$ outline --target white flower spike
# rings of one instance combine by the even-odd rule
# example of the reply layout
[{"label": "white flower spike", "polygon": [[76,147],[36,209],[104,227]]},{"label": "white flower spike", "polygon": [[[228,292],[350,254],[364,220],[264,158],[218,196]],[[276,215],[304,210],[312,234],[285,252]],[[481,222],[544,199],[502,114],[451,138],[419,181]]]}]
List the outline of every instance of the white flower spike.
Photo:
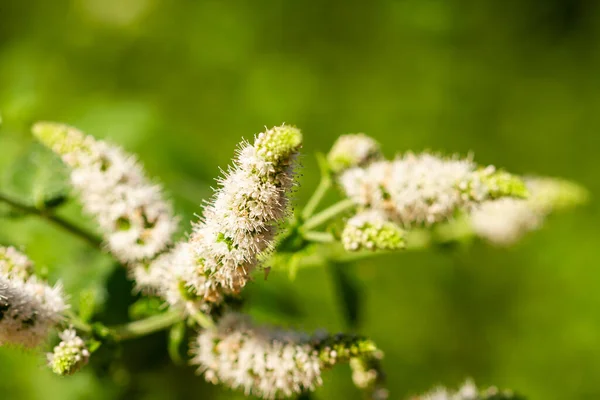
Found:
[{"label": "white flower spike", "polygon": [[521,397],[508,390],[500,390],[495,387],[491,387],[484,390],[479,390],[471,380],[467,380],[455,393],[443,387],[439,387],[424,395],[413,397],[412,400],[523,400]]},{"label": "white flower spike", "polygon": [[246,316],[235,313],[228,313],[222,317],[216,328],[202,331],[192,345],[193,355],[192,363],[199,366],[199,370],[210,383],[222,383],[228,386],[265,399],[287,398],[305,391],[311,391],[322,384],[321,372],[340,363],[350,362],[353,370],[353,379],[358,387],[368,392],[373,400],[382,400],[387,398],[387,392],[383,387],[383,376],[379,364],[382,354],[370,340],[354,336],[317,334],[312,337],[304,333],[256,325]]},{"label": "white flower spike", "polygon": [[341,236],[342,244],[347,251],[357,251],[362,249],[373,250],[395,250],[403,248],[405,244],[404,240],[405,236],[404,230],[394,223],[387,220],[385,214],[376,210],[369,210],[358,213],[348,220]]},{"label": "white flower spike", "polygon": [[59,375],[71,375],[75,373],[88,363],[90,353],[83,339],[79,337],[74,329],[68,329],[58,334],[61,340],[59,344],[53,348],[53,352],[47,354],[48,364],[53,372]]},{"label": "white flower spike", "polygon": [[332,147],[327,157],[331,170],[335,173],[339,173],[350,168],[360,166],[364,166],[371,162],[382,158],[379,143],[372,138],[364,134],[361,133],[357,134],[348,134],[339,137]]},{"label": "white flower spike", "polygon": [[244,287],[259,262],[259,258],[270,249],[276,230],[276,224],[282,221],[288,210],[288,197],[294,183],[294,173],[295,159],[302,142],[302,136],[299,130],[291,126],[283,125],[258,134],[253,145],[243,143],[235,160],[233,168],[219,182],[220,186],[213,200],[205,209],[202,221],[195,225],[189,241],[190,246],[179,250],[187,252],[188,261],[184,263],[184,284],[196,296],[210,302],[219,302],[224,294],[236,294]]},{"label": "white flower spike", "polygon": [[347,196],[355,201],[361,207],[374,209],[384,213],[388,219],[406,227],[417,225],[429,225],[447,220],[459,210],[467,210],[484,201],[506,196],[524,197],[527,193],[524,184],[519,178],[498,170],[492,166],[482,169],[468,159],[447,159],[427,153],[417,155],[408,154],[393,161],[385,161],[375,162],[364,168],[351,168],[340,176],[339,181]]},{"label": "white flower spike", "polygon": [[94,216],[103,233],[108,248],[121,262],[132,265],[151,259],[167,249],[177,228],[177,220],[174,216],[171,204],[165,200],[160,186],[151,182],[145,175],[143,168],[134,156],[126,153],[119,147],[86,135],[74,128],[57,123],[41,122],[34,125],[33,133],[42,143],[62,157],[63,161],[71,167],[71,183],[79,193],[85,211]]},{"label": "white flower spike", "polygon": [[48,338],[51,330],[63,320],[63,312],[67,309],[60,286],[51,287],[32,275],[32,265],[26,256],[12,248],[0,247],[0,345],[9,344],[15,344],[27,347],[36,347]]},{"label": "white flower spike", "polygon": [[552,178],[526,178],[526,183],[530,196],[525,200],[506,198],[486,202],[474,209],[470,216],[471,225],[475,234],[498,246],[506,246],[514,244],[528,232],[540,228],[547,216],[556,211],[571,208],[586,202],[588,197],[587,191],[577,184],[560,179]]}]

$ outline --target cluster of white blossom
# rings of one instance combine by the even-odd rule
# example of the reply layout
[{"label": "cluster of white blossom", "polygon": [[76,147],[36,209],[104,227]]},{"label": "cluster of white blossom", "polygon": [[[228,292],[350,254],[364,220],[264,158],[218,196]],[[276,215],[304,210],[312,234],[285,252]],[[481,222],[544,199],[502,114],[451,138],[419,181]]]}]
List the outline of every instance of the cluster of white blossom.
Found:
[{"label": "cluster of white blossom", "polygon": [[349,134],[340,136],[335,142],[327,156],[328,163],[331,169],[334,173],[339,173],[349,168],[366,165],[372,161],[379,160],[382,156],[379,144],[372,138],[364,134],[360,133],[358,134]]},{"label": "cluster of white blossom", "polygon": [[385,214],[378,210],[367,210],[358,213],[347,221],[341,236],[341,240],[345,249],[349,251],[357,251],[361,249],[376,250],[396,250],[404,247],[404,242],[405,232],[396,224],[387,220]]},{"label": "cluster of white blossom", "polygon": [[494,244],[504,246],[513,244],[528,232],[540,227],[548,215],[555,211],[573,207],[587,201],[587,192],[577,184],[560,179],[550,178],[526,178],[525,180],[530,196],[526,199],[517,199],[505,198],[483,203],[471,213],[470,220],[473,231],[479,236]]},{"label": "cluster of white blossom", "polygon": [[339,177],[339,181],[347,196],[355,201],[361,207],[379,210],[387,215],[389,219],[405,227],[409,227],[418,224],[429,225],[449,219],[459,210],[466,210],[483,201],[506,196],[522,197],[526,195],[526,190],[522,181],[518,178],[507,173],[497,170],[492,166],[480,168],[469,159],[449,159],[427,153],[417,155],[409,153],[392,161],[381,161],[372,163],[364,168],[358,167],[349,169]]},{"label": "cluster of white blossom", "polygon": [[193,356],[192,363],[199,366],[199,370],[210,383],[222,383],[234,389],[240,389],[247,393],[266,399],[285,398],[306,391],[311,391],[322,384],[322,371],[338,364],[350,362],[353,373],[353,380],[358,387],[366,390],[372,400],[383,400],[387,398],[387,391],[383,386],[384,378],[379,364],[382,354],[370,340],[350,335],[329,335],[323,332],[310,336],[303,333],[253,324],[249,317],[235,313],[226,313],[214,329],[205,330],[200,333],[193,344]]},{"label": "cluster of white blossom", "polygon": [[178,220],[174,217],[171,204],[165,200],[160,186],[148,180],[141,165],[134,156],[126,153],[119,147],[86,135],[74,128],[61,124],[42,122],[33,126],[33,134],[45,145],[61,156],[64,162],[71,167],[71,183],[79,193],[85,211],[94,216],[103,233],[108,248],[121,262],[135,266],[152,258],[167,249],[176,230]]},{"label": "cluster of white blossom", "polygon": [[439,387],[426,394],[412,398],[412,400],[518,400],[521,398],[511,391],[503,390],[502,391],[495,387],[491,387],[482,391],[481,392],[471,380],[467,380],[456,392],[451,391],[443,387]]},{"label": "cluster of white blossom", "polygon": [[29,347],[35,347],[42,343],[48,336],[53,328],[62,321],[63,313],[67,308],[60,286],[51,287],[33,275],[33,266],[30,260],[23,254],[11,247],[0,247],[0,345],[11,343]]},{"label": "cluster of white blossom", "polygon": [[53,352],[47,354],[48,364],[53,372],[59,375],[71,375],[75,373],[88,363],[90,353],[84,341],[79,337],[74,329],[68,329],[58,334],[61,340],[59,344],[53,348]]},{"label": "cluster of white blossom", "polygon": [[266,399],[289,397],[307,390],[312,390],[322,383],[321,373],[322,367],[318,352],[311,347],[310,338],[306,335],[289,331],[278,331],[263,327],[254,326],[248,318],[238,314],[231,313],[224,316],[215,329],[202,331],[197,338],[192,362],[197,365],[207,380],[213,383],[222,383],[232,388],[243,390],[247,395],[251,394]]},{"label": "cluster of white blossom", "polygon": [[260,257],[270,250],[276,231],[276,224],[282,221],[288,211],[288,195],[294,184],[294,166],[296,156],[302,142],[302,136],[299,130],[290,126],[283,125],[258,134],[253,145],[243,142],[232,167],[219,182],[219,187],[212,202],[205,208],[202,220],[195,225],[187,243],[176,246],[172,252],[158,259],[150,268],[157,270],[156,275],[166,277],[158,290],[172,304],[200,300],[208,302],[220,302],[225,294],[237,294],[250,278],[251,273],[259,263]]}]

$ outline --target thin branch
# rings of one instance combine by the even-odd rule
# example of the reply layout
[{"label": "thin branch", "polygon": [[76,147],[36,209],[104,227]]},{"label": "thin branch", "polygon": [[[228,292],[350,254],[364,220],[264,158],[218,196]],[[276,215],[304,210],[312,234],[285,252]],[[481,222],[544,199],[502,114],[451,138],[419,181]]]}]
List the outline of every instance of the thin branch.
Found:
[{"label": "thin branch", "polygon": [[330,233],[326,232],[310,231],[302,233],[303,238],[307,240],[312,242],[327,243],[331,243],[335,241],[335,237]]},{"label": "thin branch", "polygon": [[150,334],[165,329],[182,320],[184,316],[179,312],[165,312],[167,313],[160,314],[140,320],[131,322],[123,325],[107,328],[112,331],[112,333],[117,341],[120,341],[132,339]]},{"label": "thin branch", "polygon": [[332,181],[325,156],[321,153],[317,153],[317,159],[321,174],[321,179],[315,191],[307,203],[302,212],[302,218],[305,220],[311,217],[323,198],[326,193],[332,185]]},{"label": "thin branch", "polygon": [[355,207],[355,203],[350,199],[346,199],[338,202],[326,209],[318,213],[310,218],[302,225],[301,230],[306,231],[311,230],[317,227],[331,219]]},{"label": "thin branch", "polygon": [[16,200],[10,198],[5,195],[0,193],[0,202],[3,202],[16,209],[30,215],[36,215],[43,218],[51,223],[72,234],[82,239],[95,248],[102,249],[102,240],[97,237],[93,234],[56,215],[51,213],[46,210],[36,208],[32,206],[24,204]]}]

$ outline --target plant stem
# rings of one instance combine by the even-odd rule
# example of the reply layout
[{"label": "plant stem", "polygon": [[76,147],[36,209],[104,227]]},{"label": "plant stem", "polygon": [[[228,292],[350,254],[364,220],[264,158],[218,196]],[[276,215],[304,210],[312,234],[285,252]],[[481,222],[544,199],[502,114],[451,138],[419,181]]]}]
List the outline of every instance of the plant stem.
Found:
[{"label": "plant stem", "polygon": [[68,320],[69,324],[79,331],[90,334],[93,330],[91,326],[85,322],[80,319],[78,315],[76,315],[73,311],[69,310],[68,309],[66,313],[65,314]]},{"label": "plant stem", "polygon": [[331,186],[331,179],[327,177],[323,177],[320,182],[315,191],[309,200],[302,212],[302,218],[306,220],[312,216],[315,210],[324,196]]},{"label": "plant stem", "polygon": [[334,204],[328,208],[318,213],[305,221],[301,228],[301,231],[307,231],[315,228],[342,213],[355,207],[355,203],[350,199],[346,199],[338,202]]},{"label": "plant stem", "polygon": [[317,160],[320,170],[321,175],[321,179],[318,186],[305,207],[304,208],[302,214],[302,218],[305,220],[311,217],[326,193],[332,185],[332,181],[327,161],[325,156],[321,153],[317,153]]},{"label": "plant stem", "polygon": [[303,238],[309,241],[313,242],[326,243],[330,243],[335,241],[335,239],[333,235],[327,232],[309,231],[302,234]]},{"label": "plant stem", "polygon": [[16,200],[10,198],[5,195],[0,193],[0,202],[4,202],[12,207],[30,215],[37,215],[54,224],[66,231],[86,241],[87,243],[96,248],[101,249],[102,245],[102,241],[91,233],[54,214],[51,213],[46,210],[36,208],[22,203]]},{"label": "plant stem", "polygon": [[205,314],[200,312],[197,313],[191,315],[192,320],[193,319],[203,328],[208,329],[213,328],[215,325],[211,318]]},{"label": "plant stem", "polygon": [[109,327],[117,341],[132,339],[150,334],[167,328],[183,319],[182,313],[177,312],[168,312],[157,315],[140,320],[131,322],[123,325],[113,327]]}]

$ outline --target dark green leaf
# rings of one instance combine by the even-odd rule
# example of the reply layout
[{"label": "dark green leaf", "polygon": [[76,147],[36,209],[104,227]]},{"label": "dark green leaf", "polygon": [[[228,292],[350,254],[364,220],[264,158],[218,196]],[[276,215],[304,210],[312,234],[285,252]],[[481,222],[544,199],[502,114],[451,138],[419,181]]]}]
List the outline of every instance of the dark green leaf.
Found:
[{"label": "dark green leaf", "polygon": [[37,143],[31,145],[26,152],[7,168],[3,177],[3,188],[7,193],[25,203],[40,209],[45,209],[58,207],[66,201],[69,190],[68,169],[56,155]]},{"label": "dark green leaf", "polygon": [[361,314],[361,309],[362,291],[357,281],[352,274],[352,265],[348,263],[340,263],[330,262],[329,268],[333,282],[336,288],[339,302],[347,324],[351,328],[355,328],[359,325]]}]

